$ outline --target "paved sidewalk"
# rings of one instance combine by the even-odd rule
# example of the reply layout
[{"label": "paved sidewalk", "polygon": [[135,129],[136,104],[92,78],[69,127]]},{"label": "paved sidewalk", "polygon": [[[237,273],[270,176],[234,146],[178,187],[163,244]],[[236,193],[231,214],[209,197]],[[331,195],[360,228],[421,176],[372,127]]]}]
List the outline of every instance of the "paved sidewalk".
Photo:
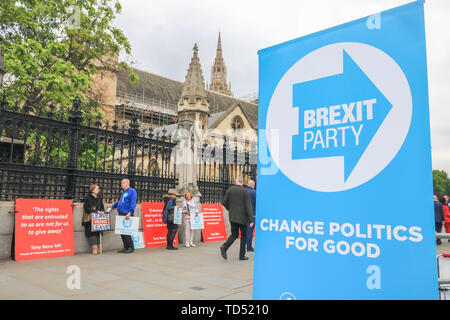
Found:
[{"label": "paved sidewalk", "polygon": [[[252,299],[253,265],[253,253],[247,253],[249,260],[241,262],[238,258],[239,244],[237,240],[229,250],[227,262],[220,255],[219,247],[223,242],[198,243],[196,248],[189,248],[179,245],[179,251],[169,251],[162,248],[136,249],[134,254],[120,254],[113,251],[105,252],[101,255],[81,254],[67,257],[25,261],[0,261],[0,299],[168,299]],[[70,275],[65,272],[70,265],[78,265],[81,271],[81,289],[68,289],[66,283]]]},{"label": "paved sidewalk", "polygon": [[450,242],[446,239],[441,239],[442,244],[438,246],[436,246],[437,250],[437,254],[446,253],[450,253]]},{"label": "paved sidewalk", "polygon": [[[247,253],[248,261],[238,261],[239,242],[237,242],[229,249],[227,262],[220,257],[219,247],[223,242],[212,242],[208,243],[197,243],[197,247],[189,248],[179,245],[179,251],[169,251],[162,248],[138,249],[132,254],[119,254],[112,250],[101,255],[82,254],[66,257],[15,262],[8,260],[0,261],[0,300],[9,299],[127,299],[182,299],[195,300],[218,299],[251,299],[253,282],[253,253]],[[79,265],[81,272],[81,289],[68,289],[66,283],[70,275],[65,272],[70,265]],[[443,240],[442,245],[437,247],[437,254],[444,252],[450,253],[450,242]],[[445,266],[450,272],[450,264]]]}]

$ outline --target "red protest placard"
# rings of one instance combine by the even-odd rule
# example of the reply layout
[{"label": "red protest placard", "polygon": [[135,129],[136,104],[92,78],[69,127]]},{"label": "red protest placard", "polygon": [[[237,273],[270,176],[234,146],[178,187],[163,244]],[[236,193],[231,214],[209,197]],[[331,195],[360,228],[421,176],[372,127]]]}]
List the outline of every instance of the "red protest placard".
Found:
[{"label": "red protest placard", "polygon": [[227,240],[226,230],[225,226],[223,213],[223,209],[221,204],[202,204],[202,211],[204,218],[204,229],[202,229],[203,242],[220,241]]},{"label": "red protest placard", "polygon": [[110,223],[110,219],[108,218],[95,218],[97,219],[92,219],[92,222],[91,223],[96,226],[100,226],[100,225],[102,226],[111,224]]},{"label": "red protest placard", "polygon": [[73,209],[71,200],[26,199],[17,199],[15,206],[15,261],[67,256],[74,255]]},{"label": "red protest placard", "polygon": [[[147,248],[165,246],[167,245],[167,226],[163,223],[162,218],[162,213],[164,205],[164,202],[141,202],[142,214],[143,228],[145,243],[145,247]],[[178,245],[178,236],[176,235],[173,245]]]}]

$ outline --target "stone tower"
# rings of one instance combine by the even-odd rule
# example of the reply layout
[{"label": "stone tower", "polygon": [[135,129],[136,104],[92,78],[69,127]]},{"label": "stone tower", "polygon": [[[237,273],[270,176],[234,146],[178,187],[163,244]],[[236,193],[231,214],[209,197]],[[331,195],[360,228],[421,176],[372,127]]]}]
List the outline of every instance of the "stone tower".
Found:
[{"label": "stone tower", "polygon": [[220,31],[219,33],[218,42],[216,55],[214,63],[211,70],[211,82],[209,88],[210,90],[218,92],[227,95],[232,96],[231,87],[231,83],[227,85],[227,71],[222,54],[221,37]]},{"label": "stone tower", "polygon": [[[109,71],[102,66],[100,62],[94,62],[99,70],[98,74],[93,74],[92,77],[93,80],[90,86],[89,92],[92,99],[100,104],[100,107],[105,116],[105,120],[112,122],[115,118],[115,104],[117,85],[117,74],[118,70],[114,71]],[[118,65],[118,55],[113,56],[106,56],[102,57],[102,60],[106,61],[109,65],[116,66]]]},{"label": "stone tower", "polygon": [[197,132],[204,134],[207,129],[208,124],[209,106],[210,106],[208,101],[206,91],[204,87],[204,82],[200,62],[198,56],[198,48],[196,43],[193,49],[193,56],[191,60],[180,99],[178,103],[178,119],[189,119],[193,121]]}]

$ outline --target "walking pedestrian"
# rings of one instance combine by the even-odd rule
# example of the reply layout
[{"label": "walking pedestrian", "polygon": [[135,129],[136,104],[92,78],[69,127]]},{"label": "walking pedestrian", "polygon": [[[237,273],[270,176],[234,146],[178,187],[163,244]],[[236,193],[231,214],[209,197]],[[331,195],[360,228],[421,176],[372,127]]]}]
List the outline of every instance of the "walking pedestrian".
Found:
[{"label": "walking pedestrian", "polygon": [[225,243],[220,247],[220,251],[223,258],[227,260],[227,256],[226,252],[233,243],[239,236],[239,230],[241,233],[239,259],[242,260],[248,260],[248,257],[245,257],[247,225],[253,226],[254,218],[249,191],[243,187],[243,178],[237,177],[234,185],[227,190],[223,199],[222,204],[229,212],[229,218],[231,226],[231,235]]},{"label": "walking pedestrian", "polygon": [[103,231],[92,231],[92,224],[91,213],[98,213],[103,215],[105,210],[103,202],[100,195],[100,187],[96,184],[92,184],[89,189],[89,193],[86,198],[84,202],[84,212],[82,220],[82,225],[85,229],[85,235],[91,248],[92,254],[95,255],[102,252],[99,251],[98,246],[100,243],[100,235]]},{"label": "walking pedestrian", "polygon": [[[445,222],[444,212],[442,204],[438,201],[438,197],[434,194],[434,205],[435,223],[435,227],[436,233],[441,233],[442,227]],[[436,243],[437,245],[441,245],[441,239],[437,238]]]},{"label": "walking pedestrian", "polygon": [[[137,200],[137,194],[136,190],[130,187],[130,182],[128,179],[124,179],[121,181],[121,185],[123,192],[118,202],[113,205],[112,204],[112,208],[117,208],[118,212],[120,216],[125,216],[125,220],[129,220],[131,216],[134,216],[134,211],[136,206]],[[125,254],[131,253],[135,251],[134,246],[133,240],[131,235],[121,235],[124,247],[123,249],[118,251],[118,253],[127,253]]]},{"label": "walking pedestrian", "polygon": [[198,217],[199,209],[197,203],[190,192],[185,192],[184,199],[182,205],[182,211],[185,228],[185,247],[195,247],[194,240],[195,230],[191,230],[191,223],[190,219],[191,215],[197,215]]},{"label": "walking pedestrian", "polygon": [[163,213],[166,209],[168,213],[167,216],[167,230],[168,228],[166,239],[167,237],[167,243],[166,250],[178,250],[178,248],[174,247],[173,244],[178,228],[178,224],[174,224],[174,211],[176,203],[176,189],[169,189],[167,194],[163,196],[164,206]]},{"label": "walking pedestrian", "polygon": [[[256,210],[256,196],[255,181],[251,180],[249,180],[246,188],[249,192],[253,211],[253,216],[255,222]],[[252,245],[254,228],[256,228],[255,227],[254,223],[252,226],[248,225],[247,228],[247,251],[251,252],[255,251]]]}]

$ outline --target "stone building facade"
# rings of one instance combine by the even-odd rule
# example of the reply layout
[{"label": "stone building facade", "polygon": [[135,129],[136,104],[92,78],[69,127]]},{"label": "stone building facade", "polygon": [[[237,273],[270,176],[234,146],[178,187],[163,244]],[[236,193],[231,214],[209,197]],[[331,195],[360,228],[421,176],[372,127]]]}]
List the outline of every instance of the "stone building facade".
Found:
[{"label": "stone building facade", "polygon": [[[194,125],[194,136],[202,145],[207,144],[222,145],[226,138],[231,148],[248,149],[256,146],[257,136],[258,110],[257,104],[232,97],[229,84],[223,92],[226,79],[226,70],[222,55],[220,33],[219,36],[217,54],[213,68],[217,72],[221,72],[221,84],[214,80],[219,78],[216,73],[212,75],[212,80],[209,90],[205,84],[198,53],[199,47],[195,44],[185,80],[182,82],[149,72],[137,69],[133,70],[141,80],[137,83],[129,83],[130,72],[126,70],[119,70],[115,73],[105,71],[100,73],[95,80],[94,87],[101,95],[101,106],[106,117],[110,123],[115,120],[125,124],[129,122],[134,109],[139,110],[141,129],[154,135],[173,135],[182,120],[192,121]],[[157,171],[160,166],[158,157],[153,156],[144,158],[143,168]],[[122,161],[127,161],[125,156]]]},{"label": "stone building facade", "polygon": [[[213,67],[212,81],[208,89],[205,84],[198,55],[198,46],[195,47],[191,62],[184,82],[179,81],[138,69],[133,70],[140,79],[138,83],[129,83],[130,70],[119,70],[115,72],[103,71],[96,75],[92,91],[100,97],[101,107],[106,118],[110,123],[114,120],[125,123],[130,121],[133,109],[137,109],[141,117],[140,121],[143,129],[153,129],[170,126],[166,129],[175,127],[179,120],[186,115],[198,122],[203,133],[208,132],[215,135],[225,135],[227,130],[243,132],[251,130],[256,134],[257,130],[258,109],[257,104],[232,97],[229,84],[226,91],[222,90],[226,81],[226,68],[222,56],[221,39],[219,35],[217,54]],[[220,69],[220,85],[217,75]],[[188,93],[193,96],[187,100]],[[197,104],[197,98],[202,102]]]}]

